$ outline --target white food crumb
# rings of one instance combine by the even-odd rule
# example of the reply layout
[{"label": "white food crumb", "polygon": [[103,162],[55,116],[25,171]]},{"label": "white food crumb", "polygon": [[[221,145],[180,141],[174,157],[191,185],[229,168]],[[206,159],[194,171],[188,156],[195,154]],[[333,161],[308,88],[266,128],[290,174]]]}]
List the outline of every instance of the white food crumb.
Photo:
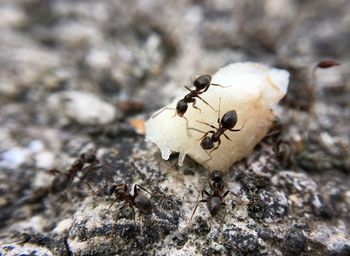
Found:
[{"label": "white food crumb", "polygon": [[[200,139],[204,133],[186,129],[186,120],[178,116],[174,116],[175,110],[166,110],[146,121],[146,140],[154,143],[160,148],[163,159],[167,160],[172,152],[180,152],[178,163],[181,167],[186,154],[199,163],[211,170],[218,170],[225,171],[235,162],[247,156],[258,142],[266,135],[274,119],[273,106],[286,95],[289,79],[289,74],[286,70],[271,68],[263,64],[247,62],[231,64],[222,68],[212,76],[212,83],[219,84],[226,87],[210,86],[209,90],[200,95],[215,109],[219,110],[219,103],[221,98],[220,111],[220,119],[227,112],[234,109],[237,113],[238,120],[234,129],[239,129],[245,124],[242,130],[238,132],[226,131],[225,133],[231,140],[227,140],[222,134],[220,147],[211,153],[211,160],[208,154],[200,145]],[[204,121],[218,128],[218,113],[197,98],[196,106],[200,108],[200,112],[189,105],[188,110],[184,115],[188,120],[188,126],[206,132],[213,129],[196,121]],[[180,97],[166,107],[175,108]]]}]

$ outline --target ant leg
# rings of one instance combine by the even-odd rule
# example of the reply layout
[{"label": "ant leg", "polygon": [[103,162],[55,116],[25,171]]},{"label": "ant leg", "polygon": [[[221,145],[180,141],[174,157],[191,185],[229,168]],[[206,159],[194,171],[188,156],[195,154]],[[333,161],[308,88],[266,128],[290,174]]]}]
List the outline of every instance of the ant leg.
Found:
[{"label": "ant leg", "polygon": [[270,132],[265,135],[264,139],[275,135],[277,134],[277,135],[281,133],[282,133],[282,129],[277,129],[279,130],[274,130]]},{"label": "ant leg", "polygon": [[238,203],[243,204],[244,202],[241,198],[231,191],[227,191],[223,194],[222,198],[225,198],[230,192],[235,198],[237,202],[238,200]]},{"label": "ant leg", "polygon": [[207,125],[208,126],[214,129],[218,129],[216,127],[208,123],[201,121],[196,120],[196,122]]},{"label": "ant leg", "polygon": [[167,108],[164,108],[159,111],[151,116],[151,118],[154,118],[160,114],[165,110],[176,110],[176,108],[171,108],[165,107]]},{"label": "ant leg", "polygon": [[111,208],[118,199],[119,198],[115,198],[115,199],[112,203],[108,208],[109,210]]},{"label": "ant leg", "polygon": [[207,201],[207,199],[201,199],[203,200],[199,200],[196,205],[194,209],[190,218],[185,227],[186,227],[190,224],[195,213],[200,203],[208,202]]},{"label": "ant leg", "polygon": [[227,140],[231,141],[231,140],[224,132],[223,134]]},{"label": "ant leg", "polygon": [[192,130],[202,133],[206,133],[206,132],[199,130],[195,128],[189,127],[188,130]]},{"label": "ant leg", "polygon": [[56,169],[52,169],[48,171],[50,175],[55,175],[53,176],[60,174],[62,174],[62,172]]},{"label": "ant leg", "polygon": [[226,191],[222,196],[222,198],[225,198],[230,192],[231,191]]},{"label": "ant leg", "polygon": [[208,102],[198,95],[194,96],[198,98],[201,100],[213,110],[213,111],[217,112],[218,111],[214,109]]},{"label": "ant leg", "polygon": [[201,140],[209,134],[212,133],[213,134],[216,132],[210,131],[207,132],[199,139],[195,141],[200,141]]},{"label": "ant leg", "polygon": [[85,185],[87,185],[90,191],[94,192],[94,191],[91,186],[87,181],[83,180],[81,181],[83,181]]},{"label": "ant leg", "polygon": [[136,215],[135,211],[134,206],[131,206],[132,211],[133,215],[133,218],[135,226],[136,226]]},{"label": "ant leg", "polygon": [[218,144],[215,148],[210,151],[210,153],[211,153],[219,148],[219,147],[221,143],[221,141],[219,137]]},{"label": "ant leg", "polygon": [[204,163],[209,161],[212,160],[212,156],[211,155],[208,151],[204,150],[205,152],[209,157],[205,162],[204,160]]},{"label": "ant leg", "polygon": [[95,192],[89,195],[91,196],[95,196],[102,191],[104,191],[108,186],[108,182],[109,181],[105,180],[105,186],[104,184],[103,188],[99,189],[97,191],[93,191]]},{"label": "ant leg", "polygon": [[204,138],[209,132],[205,132],[197,129],[195,128],[189,127],[188,130],[193,130],[201,133],[205,133],[204,134],[201,138],[196,141],[198,141]]},{"label": "ant leg", "polygon": [[224,88],[233,87],[231,86],[224,86],[219,84],[213,83],[209,84],[213,86],[218,86]]},{"label": "ant leg", "polygon": [[192,130],[202,133],[204,133],[204,135],[199,139],[196,140],[198,141],[204,138],[207,134],[211,133],[215,133],[212,131],[206,132],[199,130],[195,128],[189,127],[188,130]]},{"label": "ant leg", "polygon": [[119,219],[120,211],[127,206],[125,205],[127,204],[124,204],[120,207],[119,208],[117,212],[116,221]]},{"label": "ant leg", "polygon": [[[184,116],[180,116],[186,120],[186,132],[188,137],[192,137],[191,133],[187,131],[190,129],[188,123],[188,119]],[[177,115],[177,113],[174,114]]]},{"label": "ant leg", "polygon": [[187,86],[186,85],[184,86],[188,91],[193,92],[195,91],[193,90],[192,90]]},{"label": "ant leg", "polygon": [[[212,186],[211,182],[208,182],[210,187],[213,192],[214,190]],[[208,180],[209,180],[209,179],[208,178]]]},{"label": "ant leg", "polygon": [[241,131],[244,127],[246,123],[252,116],[246,119],[246,120],[240,129],[227,129],[234,132],[236,132]]},{"label": "ant leg", "polygon": [[200,111],[198,112],[201,113],[201,109],[196,106],[195,103],[196,105],[196,101],[195,98],[192,104],[192,107]]},{"label": "ant leg", "polygon": [[202,190],[201,195],[202,193],[202,198],[204,198],[204,194],[208,196],[209,198],[210,194],[205,190]]},{"label": "ant leg", "polygon": [[135,184],[134,189],[134,195],[137,195],[138,191],[137,192],[137,188],[139,188],[143,190],[148,193],[148,194],[152,196],[153,194],[143,187],[137,184]]}]

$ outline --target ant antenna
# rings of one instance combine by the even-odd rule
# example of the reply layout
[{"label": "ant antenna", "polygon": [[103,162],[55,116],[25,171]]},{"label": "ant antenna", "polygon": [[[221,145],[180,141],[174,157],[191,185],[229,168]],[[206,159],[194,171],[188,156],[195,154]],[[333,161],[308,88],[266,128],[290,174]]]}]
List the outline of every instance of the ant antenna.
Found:
[{"label": "ant antenna", "polygon": [[[165,110],[176,110],[176,108],[172,108],[166,107],[167,108],[163,108],[156,113],[151,116],[151,118],[154,118],[160,114]],[[176,115],[176,111],[175,113],[174,117]]]},{"label": "ant antenna", "polygon": [[[320,68],[321,69],[327,69],[335,66],[339,66],[341,64],[337,62],[332,60],[322,60],[324,61],[320,61],[313,69],[311,75],[311,86],[309,86],[310,94],[311,96],[311,100],[309,110],[311,117],[315,117],[314,107],[315,99],[315,90],[317,79],[316,71]],[[310,118],[308,118],[306,125],[305,133],[308,130],[311,122]]]},{"label": "ant antenna", "polygon": [[220,116],[221,102],[221,96],[219,99],[219,104],[218,115],[218,119],[219,121],[217,122],[220,122]]}]

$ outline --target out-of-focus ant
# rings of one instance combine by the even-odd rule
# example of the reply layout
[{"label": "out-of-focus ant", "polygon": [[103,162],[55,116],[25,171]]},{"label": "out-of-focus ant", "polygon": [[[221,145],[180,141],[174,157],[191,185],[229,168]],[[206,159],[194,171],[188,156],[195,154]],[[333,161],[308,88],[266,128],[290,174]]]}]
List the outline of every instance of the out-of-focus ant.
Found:
[{"label": "out-of-focus ant", "polygon": [[[48,172],[56,176],[53,180],[49,186],[39,188],[34,191],[29,195],[24,196],[15,203],[17,206],[25,204],[31,204],[38,203],[48,195],[48,193],[56,194],[63,191],[69,187],[72,183],[75,177],[77,177],[78,173],[86,170],[86,167],[92,167],[100,162],[96,155],[96,149],[92,149],[87,152],[80,154],[79,159],[75,160],[67,172],[62,172],[56,169],[53,169]],[[86,182],[85,182],[89,187],[91,189],[90,185]],[[88,166],[85,165],[88,164]]]},{"label": "out-of-focus ant", "polygon": [[[210,153],[219,148],[219,147],[221,143],[221,135],[224,135],[226,139],[230,140],[230,138],[224,133],[228,130],[233,132],[237,132],[242,130],[245,124],[245,122],[242,127],[238,129],[233,129],[237,123],[237,114],[235,110],[231,110],[225,113],[220,120],[220,111],[221,97],[220,99],[218,117],[217,121],[219,125],[219,127],[218,128],[208,123],[201,121],[195,120],[198,122],[206,125],[214,129],[207,132],[202,131],[194,128],[189,128],[187,129],[194,130],[205,134],[198,140],[201,140],[200,146],[205,150],[209,157],[208,161],[212,159]],[[216,147],[214,147],[216,142],[217,143],[218,143]],[[207,151],[210,150],[209,152]]]},{"label": "out-of-focus ant", "polygon": [[[99,161],[96,155],[96,149],[92,149],[88,151],[88,152],[80,154],[79,158],[73,162],[73,163],[66,173],[64,173],[56,169],[50,170],[50,173],[57,175],[52,182],[50,188],[50,192],[53,193],[57,193],[62,191],[66,189],[73,181],[75,177],[77,177],[78,172],[79,172],[83,171],[86,164],[89,164],[89,166],[92,166],[99,163]],[[88,184],[87,185],[90,187]]]},{"label": "out-of-focus ant", "polygon": [[313,69],[311,75],[311,89],[310,87],[311,93],[310,92],[311,98],[311,106],[310,111],[312,114],[314,105],[315,97],[315,87],[317,82],[316,71],[319,69],[327,69],[335,66],[339,66],[341,64],[337,62],[332,60],[322,60],[324,61],[320,61]]},{"label": "out-of-focus ant", "polygon": [[[321,60],[313,69],[311,75],[311,86],[309,86],[310,96],[310,103],[309,112],[312,117],[314,117],[316,116],[314,108],[316,98],[315,95],[315,89],[317,81],[316,71],[319,69],[326,69],[341,65],[337,62],[332,60]],[[304,137],[306,137],[306,131],[308,131],[310,127],[311,119],[312,118],[308,118],[305,127],[306,127],[304,130]]]},{"label": "out-of-focus ant", "polygon": [[150,199],[143,195],[139,193],[141,189],[146,192],[152,196],[153,194],[143,187],[137,184],[134,185],[133,191],[133,195],[129,193],[127,184],[121,183],[123,184],[118,184],[106,185],[103,189],[103,193],[108,196],[115,195],[115,199],[109,207],[110,209],[114,203],[118,201],[124,201],[124,204],[119,209],[120,212],[125,206],[129,206],[132,209],[134,221],[135,221],[135,212],[134,208],[139,209],[142,214],[147,215],[152,214],[152,205]]},{"label": "out-of-focus ant", "polygon": [[211,85],[214,86],[219,86],[225,88],[224,86],[218,84],[212,83],[211,84],[212,78],[210,75],[200,75],[194,80],[193,85],[195,87],[194,91],[187,86],[183,86],[189,91],[189,93],[185,95],[183,99],[179,100],[175,109],[173,108],[169,108],[167,107],[162,109],[158,112],[153,115],[152,118],[156,117],[160,114],[165,110],[176,110],[174,116],[178,115],[179,116],[183,118],[185,118],[187,126],[188,126],[188,120],[184,115],[186,112],[188,108],[188,104],[192,103],[193,108],[198,109],[201,113],[201,109],[196,106],[196,98],[200,99],[212,109],[215,111],[217,111],[207,102],[199,95],[207,91]]},{"label": "out-of-focus ant", "polygon": [[[200,203],[206,203],[208,209],[211,216],[214,217],[219,213],[223,206],[226,206],[226,203],[224,202],[224,198],[230,193],[235,196],[238,201],[242,203],[243,201],[237,196],[232,192],[228,190],[224,192],[225,183],[223,178],[222,176],[222,172],[216,170],[212,172],[211,172],[209,176],[208,182],[210,187],[212,191],[212,194],[211,194],[205,190],[202,190],[201,194],[203,199],[198,201],[196,205],[188,222],[188,224],[190,223]],[[204,195],[208,196],[204,199]]]}]

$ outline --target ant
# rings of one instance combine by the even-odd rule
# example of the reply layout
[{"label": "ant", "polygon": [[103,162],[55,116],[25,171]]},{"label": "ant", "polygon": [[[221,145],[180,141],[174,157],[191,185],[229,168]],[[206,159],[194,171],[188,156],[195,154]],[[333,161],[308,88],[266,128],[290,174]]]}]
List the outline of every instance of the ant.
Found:
[{"label": "ant", "polygon": [[[89,167],[96,164],[100,162],[97,157],[96,154],[96,149],[91,149],[86,153],[82,153],[77,160],[76,159],[68,170],[67,173],[63,173],[60,171],[56,169],[50,170],[50,173],[55,175],[58,174],[52,182],[50,188],[51,193],[57,193],[66,189],[72,182],[79,172],[83,171],[84,169],[85,164],[89,164]],[[86,183],[89,187],[88,183]]]},{"label": "ant", "polygon": [[[231,110],[225,113],[220,120],[220,109],[221,99],[220,97],[219,108],[218,117],[217,121],[219,125],[219,127],[218,128],[212,125],[205,122],[196,120],[198,122],[206,125],[214,129],[216,129],[206,132],[204,132],[194,128],[188,128],[205,134],[198,140],[201,140],[200,146],[203,148],[210,158],[207,161],[211,160],[212,158],[210,154],[212,152],[219,148],[219,147],[221,143],[221,138],[220,140],[221,135],[224,135],[226,139],[230,140],[230,139],[225,133],[225,131],[229,130],[230,131],[237,132],[242,130],[245,124],[244,122],[243,126],[239,129],[233,129],[237,123],[237,114],[235,110]],[[219,144],[215,147],[214,143],[218,143]],[[213,134],[211,135],[207,136],[209,135],[207,134]],[[209,154],[208,150],[210,150]]]},{"label": "ant", "polygon": [[[227,88],[223,86],[218,84],[212,83],[211,84],[212,78],[210,75],[199,75],[193,82],[194,88],[196,89],[192,90],[187,86],[183,86],[190,92],[184,96],[184,98],[178,101],[175,109],[176,111],[173,117],[177,115],[180,117],[185,118],[188,127],[188,120],[184,115],[186,112],[188,108],[188,104],[192,103],[193,108],[197,109],[201,113],[201,109],[196,106],[196,98],[198,98],[204,102],[206,104],[212,109],[216,111],[210,104],[201,97],[199,95],[205,92],[209,89],[210,85],[215,86],[219,86],[225,88]],[[169,107],[161,109],[158,113],[157,113],[152,116],[152,118],[156,117],[157,116],[165,110],[174,110],[174,108],[167,108]]]},{"label": "ant", "polygon": [[278,161],[282,166],[286,166],[291,165],[295,171],[296,167],[296,162],[295,155],[299,153],[303,149],[304,145],[304,140],[300,139],[295,138],[295,139],[290,138],[288,139],[284,137],[285,127],[280,119],[276,118],[269,132],[265,137],[264,140],[271,138],[273,145],[272,149],[274,153],[268,158],[267,162],[271,162],[272,158],[275,156]]},{"label": "ant", "polygon": [[311,75],[311,85],[308,89],[311,91],[310,95],[311,101],[311,105],[309,109],[309,111],[312,115],[314,111],[315,93],[315,89],[317,81],[316,72],[319,69],[326,69],[331,68],[335,66],[339,66],[341,64],[337,62],[332,60],[321,60],[313,69]]},{"label": "ant", "polygon": [[[63,191],[69,187],[72,183],[75,177],[77,177],[78,172],[83,171],[85,164],[89,164],[88,168],[100,162],[96,155],[96,149],[91,149],[86,153],[82,153],[77,160],[76,159],[66,173],[64,173],[56,169],[53,169],[49,171],[52,175],[57,175],[53,180],[49,186],[43,187],[37,189],[30,195],[25,196],[18,200],[15,204],[17,206],[25,204],[33,204],[39,202],[45,198],[49,193],[56,194]],[[88,186],[91,190],[91,186],[86,182],[85,182]]]},{"label": "ant", "polygon": [[143,195],[139,193],[140,189],[146,192],[152,196],[152,194],[148,190],[141,186],[137,184],[134,185],[133,191],[133,195],[128,192],[128,185],[123,183],[121,184],[113,184],[109,186],[106,184],[104,188],[102,189],[105,195],[110,196],[114,193],[115,199],[109,207],[108,209],[112,207],[113,204],[117,201],[123,201],[125,202],[123,206],[118,209],[121,210],[128,205],[132,209],[134,221],[135,221],[135,212],[134,207],[140,210],[141,214],[150,215],[152,212],[152,205],[150,199]]},{"label": "ant", "polygon": [[[190,219],[188,223],[190,223],[200,203],[207,203],[207,207],[211,216],[214,217],[219,213],[222,207],[222,206],[226,206],[226,204],[223,199],[230,193],[234,195],[239,201],[239,203],[243,201],[237,197],[233,192],[229,191],[223,192],[224,190],[225,185],[224,180],[220,171],[214,170],[214,171],[210,173],[208,181],[210,187],[212,191],[212,194],[211,194],[205,190],[202,190],[201,194],[203,199],[198,201],[194,209]],[[204,199],[204,193],[208,197]]]}]

